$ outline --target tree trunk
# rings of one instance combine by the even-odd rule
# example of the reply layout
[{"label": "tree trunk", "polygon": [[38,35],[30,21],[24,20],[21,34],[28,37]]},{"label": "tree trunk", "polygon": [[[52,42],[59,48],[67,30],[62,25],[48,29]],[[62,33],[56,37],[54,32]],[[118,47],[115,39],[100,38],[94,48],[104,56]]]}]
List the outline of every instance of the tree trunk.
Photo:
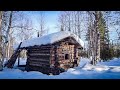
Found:
[{"label": "tree trunk", "polygon": [[79,11],[77,12],[78,16],[78,20],[77,24],[78,22],[77,27],[78,25],[77,29],[78,27],[78,34],[79,38],[81,38],[81,34],[80,27],[80,12]]},{"label": "tree trunk", "polygon": [[9,60],[10,56],[10,50],[11,42],[10,44],[11,31],[12,21],[13,11],[11,11],[9,19],[9,23],[6,35],[7,41],[6,40],[7,50],[6,54],[7,52],[7,60]]},{"label": "tree trunk", "polygon": [[[90,25],[89,29],[90,27],[89,32],[89,37],[90,37],[89,42],[90,46],[89,44],[89,54],[91,57],[91,61],[93,62],[91,62],[94,66],[100,58],[100,35],[98,26],[99,22],[98,24],[99,18],[99,11],[95,11],[94,13],[90,12],[89,11],[90,19],[89,25],[90,23],[89,27]],[[92,15],[94,15],[95,21],[94,19],[94,23],[92,23]]]},{"label": "tree trunk", "polygon": [[95,11],[95,38],[94,36],[95,42],[94,44],[95,48],[95,61],[94,59],[95,63],[94,63],[95,65],[100,58],[100,37],[99,28],[98,23],[99,25],[98,21],[99,23],[99,15],[100,17],[99,13],[100,15],[99,11]]},{"label": "tree trunk", "polygon": [[3,70],[3,66],[2,55],[3,57],[2,52],[3,54],[2,49],[2,28],[1,30],[2,26],[2,11],[0,11],[0,57],[1,55],[0,60],[0,71]]}]

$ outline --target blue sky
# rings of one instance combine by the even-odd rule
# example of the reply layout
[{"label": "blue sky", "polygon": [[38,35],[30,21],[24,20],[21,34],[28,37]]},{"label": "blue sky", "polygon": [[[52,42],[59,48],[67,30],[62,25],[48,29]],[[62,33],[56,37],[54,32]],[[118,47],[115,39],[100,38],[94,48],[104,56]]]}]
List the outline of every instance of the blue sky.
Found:
[{"label": "blue sky", "polygon": [[[46,26],[49,27],[49,30],[48,34],[51,33],[59,31],[58,27],[57,29],[56,26],[57,28],[58,18],[60,11],[42,11],[45,12],[45,16]],[[41,12],[35,11],[33,12],[26,12],[31,19],[32,19],[34,27],[37,29],[40,29],[38,28],[39,24],[38,26],[38,21],[37,20],[40,14],[39,13]],[[114,32],[113,28],[110,28],[110,31],[112,31],[110,34],[110,39],[116,39],[117,35],[115,34],[118,34]]]},{"label": "blue sky", "polygon": [[[49,32],[47,33],[52,33],[58,31],[58,29],[56,28],[58,21],[58,19],[59,11],[45,11],[45,21],[46,27],[49,27]],[[39,30],[38,25],[39,27],[38,23],[38,20],[37,20],[40,14],[40,12],[36,11],[32,12],[29,12],[29,15],[32,20],[34,24],[34,26],[37,30],[37,27]],[[43,12],[44,12],[44,11],[43,10]]]}]

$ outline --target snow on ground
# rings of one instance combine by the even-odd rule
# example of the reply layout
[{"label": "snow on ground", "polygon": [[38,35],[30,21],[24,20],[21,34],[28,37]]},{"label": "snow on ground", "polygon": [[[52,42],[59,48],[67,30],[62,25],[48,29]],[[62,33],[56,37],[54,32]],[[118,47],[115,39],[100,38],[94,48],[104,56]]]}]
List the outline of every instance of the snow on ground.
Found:
[{"label": "snow on ground", "polygon": [[114,60],[110,60],[105,62],[100,62],[97,64],[101,63],[99,64],[104,65],[115,66],[120,66],[120,58],[118,61],[118,58],[114,58]]},{"label": "snow on ground", "polygon": [[[0,71],[0,79],[120,79],[120,59],[114,58],[116,59],[111,60],[108,62],[100,62],[95,66],[94,66],[90,64],[89,65],[90,60],[86,58],[81,58],[81,61],[78,67],[68,69],[67,71],[62,73],[59,75],[50,75],[42,74],[41,72],[33,71],[28,72],[19,70],[20,69],[12,69],[4,68],[4,70],[2,71]],[[26,62],[25,60],[21,60],[21,63],[19,64],[25,64]],[[17,63],[16,61],[15,68],[17,64]]]}]

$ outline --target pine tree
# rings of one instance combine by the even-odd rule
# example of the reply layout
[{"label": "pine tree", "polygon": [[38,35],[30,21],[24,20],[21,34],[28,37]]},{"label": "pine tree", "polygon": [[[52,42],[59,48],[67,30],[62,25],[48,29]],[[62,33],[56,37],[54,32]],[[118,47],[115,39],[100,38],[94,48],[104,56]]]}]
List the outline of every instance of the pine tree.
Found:
[{"label": "pine tree", "polygon": [[111,55],[112,49],[109,48],[109,32],[107,24],[107,20],[105,20],[104,16],[103,18],[103,14],[104,13],[100,12],[99,26],[100,36],[100,58],[104,60],[107,60],[111,58]]},{"label": "pine tree", "polygon": [[90,20],[89,18],[89,20],[88,31],[87,36],[89,48],[88,50],[89,58],[91,55],[91,58],[92,62],[91,62],[94,66],[97,62],[98,61],[102,59],[105,60],[109,59],[111,54],[109,53],[112,53],[113,50],[111,49],[110,51],[109,46],[109,35],[107,26],[106,21],[103,16],[102,12],[100,11],[92,11],[94,12],[90,11],[92,12],[88,12]]}]

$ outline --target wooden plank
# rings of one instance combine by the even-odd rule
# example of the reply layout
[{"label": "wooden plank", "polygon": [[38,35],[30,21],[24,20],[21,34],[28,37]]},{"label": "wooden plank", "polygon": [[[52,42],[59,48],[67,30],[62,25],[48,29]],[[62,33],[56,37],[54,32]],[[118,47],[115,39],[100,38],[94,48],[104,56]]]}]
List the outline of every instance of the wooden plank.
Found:
[{"label": "wooden plank", "polygon": [[46,63],[38,62],[29,62],[29,65],[37,66],[41,66],[42,64],[42,66],[46,65],[50,65],[50,63]]},{"label": "wooden plank", "polygon": [[46,65],[47,64],[51,64],[49,62],[37,61],[32,61],[32,60],[28,63],[34,63]]},{"label": "wooden plank", "polygon": [[31,48],[28,50],[37,50],[35,51],[44,50],[50,50],[52,48]]},{"label": "wooden plank", "polygon": [[42,53],[36,52],[37,53],[32,52],[28,54],[35,55],[33,54],[38,55],[50,55],[50,53],[45,53],[47,52],[44,53],[40,52]]},{"label": "wooden plank", "polygon": [[45,59],[37,58],[31,58],[28,60],[39,61],[45,61],[49,62],[50,60],[49,59]]},{"label": "wooden plank", "polygon": [[43,50],[35,51],[37,50],[32,50],[28,52],[31,53],[50,53],[50,50]]},{"label": "wooden plank", "polygon": [[40,67],[44,66],[41,64],[37,64],[31,63],[28,65],[35,66],[42,66]]},{"label": "wooden plank", "polygon": [[51,48],[53,46],[51,45],[36,45],[28,47],[31,48],[45,48],[43,47]]},{"label": "wooden plank", "polygon": [[28,48],[33,49],[44,48],[51,48],[53,46],[32,46]]},{"label": "wooden plank", "polygon": [[54,58],[56,62],[58,61],[57,58],[58,60],[57,55],[57,46],[55,46],[54,49],[55,50],[54,55],[55,55]]},{"label": "wooden plank", "polygon": [[42,49],[47,49],[45,48],[50,49],[52,47],[34,47],[29,49],[37,49],[35,50]]},{"label": "wooden plank", "polygon": [[18,56],[18,67],[20,64],[20,53]]},{"label": "wooden plank", "polygon": [[45,65],[50,63],[47,61],[38,61],[32,60],[34,61],[30,60],[29,63],[36,63],[41,64],[39,63],[44,64],[45,64]]},{"label": "wooden plank", "polygon": [[22,43],[23,42],[21,42],[18,47],[13,54],[6,64],[3,66],[6,67],[7,66],[9,68],[13,68],[14,64],[15,64],[16,60],[19,55],[21,51],[20,47]]},{"label": "wooden plank", "polygon": [[28,53],[29,52],[34,51],[39,51],[37,52],[42,51],[50,51],[50,49],[44,48],[39,49],[41,48],[37,49],[29,49]]},{"label": "wooden plank", "polygon": [[39,53],[31,53],[28,55],[33,56],[50,56],[50,52],[49,54]]},{"label": "wooden plank", "polygon": [[30,56],[27,58],[33,58],[44,59],[50,59],[50,56]]}]

